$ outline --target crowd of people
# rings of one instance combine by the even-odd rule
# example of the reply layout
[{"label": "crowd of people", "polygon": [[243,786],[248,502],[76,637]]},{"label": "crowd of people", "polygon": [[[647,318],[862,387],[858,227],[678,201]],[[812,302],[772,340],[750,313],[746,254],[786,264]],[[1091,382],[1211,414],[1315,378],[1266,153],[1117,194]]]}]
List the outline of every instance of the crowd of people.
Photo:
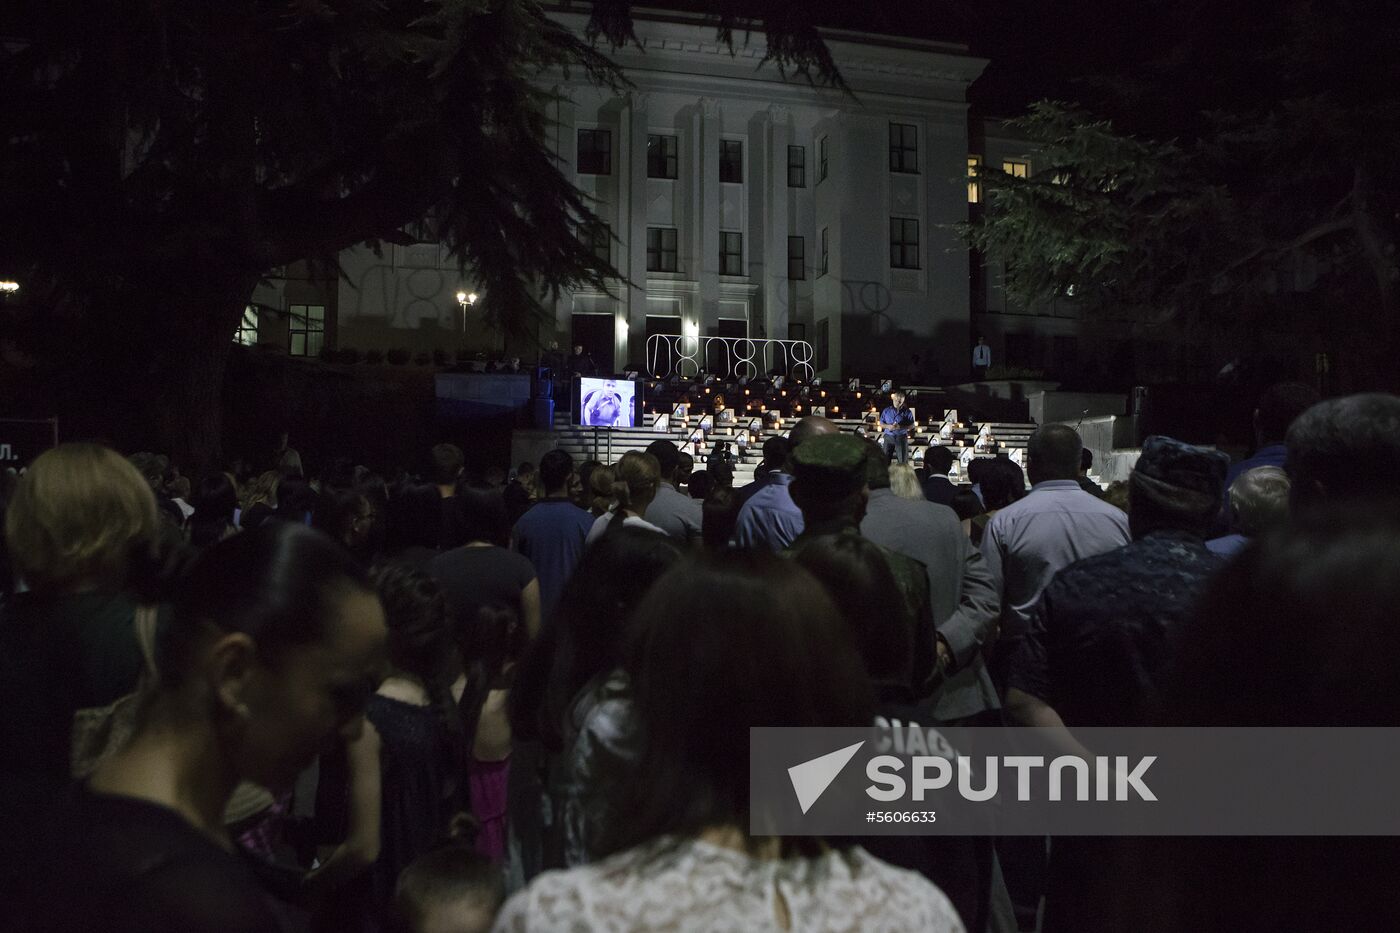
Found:
[{"label": "crowd of people", "polygon": [[750,834],[749,727],[870,725],[878,714],[933,726],[1391,725],[1400,557],[1400,398],[1375,393],[1321,401],[1305,387],[1285,383],[1259,399],[1254,457],[1232,466],[1225,454],[1164,437],[1149,437],[1126,484],[1099,490],[1074,429],[1044,424],[1029,439],[1025,471],[1005,457],[974,459],[967,487],[949,481],[950,458],[931,452],[917,472],[898,451],[809,416],[766,444],[753,484],[697,466],[669,440],[603,465],[557,449],[512,471],[469,476],[460,447],[437,445],[417,470],[376,471],[346,460],[306,461],[283,439],[266,463],[188,479],[163,456],[66,442],[5,480],[0,619],[4,916],[24,931],[868,930],[1381,929],[1400,921],[1386,888],[1364,889],[1392,850],[1337,842],[1132,841],[974,837],[763,837]]}]

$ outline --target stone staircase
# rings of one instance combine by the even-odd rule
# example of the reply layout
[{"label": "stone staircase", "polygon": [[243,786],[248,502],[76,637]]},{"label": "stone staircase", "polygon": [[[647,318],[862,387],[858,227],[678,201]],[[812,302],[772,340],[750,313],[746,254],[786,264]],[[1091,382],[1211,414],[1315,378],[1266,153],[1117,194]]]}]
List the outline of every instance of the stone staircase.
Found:
[{"label": "stone staircase", "polygon": [[[657,426],[657,415],[647,414],[650,426],[608,429],[574,426],[568,413],[556,413],[553,431],[517,431],[512,454],[512,461],[535,460],[547,449],[560,448],[569,452],[578,463],[590,459],[613,464],[627,451],[642,451],[655,440],[667,439],[695,455],[695,470],[703,469],[717,442],[726,442],[736,459],[734,484],[737,488],[752,481],[754,469],[762,459],[762,443],[769,437],[786,433],[796,421],[790,418],[779,428],[768,426],[754,433],[736,423],[717,426],[700,446],[689,443],[699,419],[691,416],[687,426],[666,424],[664,429]],[[996,422],[977,424],[951,422],[947,431],[940,430],[948,414],[944,412],[942,418],[920,424],[909,445],[916,467],[936,434],[940,443],[951,448],[959,462],[950,476],[956,482],[966,482],[960,460],[964,451],[971,449],[974,457],[991,457],[1000,452],[1022,462],[1027,439],[1036,426],[1032,423]],[[866,425],[859,418],[828,417],[844,431],[857,433]],[[997,449],[978,449],[979,438],[987,434],[996,439]],[[747,442],[743,447],[739,442],[741,434]]]}]

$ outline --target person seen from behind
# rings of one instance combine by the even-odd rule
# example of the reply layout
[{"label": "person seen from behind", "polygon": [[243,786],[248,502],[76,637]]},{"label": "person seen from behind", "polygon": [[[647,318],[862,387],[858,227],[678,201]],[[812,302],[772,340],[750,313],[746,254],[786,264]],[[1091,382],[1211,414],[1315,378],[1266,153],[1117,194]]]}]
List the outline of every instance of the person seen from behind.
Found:
[{"label": "person seen from behind", "polygon": [[[749,836],[749,727],[759,722],[772,726],[868,726],[875,712],[871,683],[840,615],[817,581],[795,563],[770,555],[752,553],[681,563],[661,578],[634,612],[626,667],[632,674],[631,722],[640,743],[636,763],[609,787],[613,810],[628,817],[609,821],[599,863],[543,874],[507,902],[496,925],[503,931],[568,928],[579,931],[683,928],[703,917],[706,928],[740,930],[871,929],[965,930],[948,898],[927,879],[878,860],[843,838]],[[727,610],[696,626],[690,612],[719,593],[728,594]]]}]

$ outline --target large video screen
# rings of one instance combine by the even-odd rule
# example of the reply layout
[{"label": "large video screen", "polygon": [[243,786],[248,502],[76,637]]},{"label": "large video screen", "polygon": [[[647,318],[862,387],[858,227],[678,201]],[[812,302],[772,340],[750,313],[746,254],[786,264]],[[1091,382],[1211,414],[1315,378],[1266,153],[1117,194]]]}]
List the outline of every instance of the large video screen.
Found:
[{"label": "large video screen", "polygon": [[616,428],[635,426],[636,402],[636,383],[629,380],[580,377],[579,382],[579,425]]}]

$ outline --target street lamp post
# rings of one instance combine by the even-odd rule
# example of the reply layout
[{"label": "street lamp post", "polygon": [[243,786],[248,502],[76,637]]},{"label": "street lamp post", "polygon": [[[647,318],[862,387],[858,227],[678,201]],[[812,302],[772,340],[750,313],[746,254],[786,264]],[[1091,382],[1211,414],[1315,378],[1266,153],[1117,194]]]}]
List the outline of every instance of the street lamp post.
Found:
[{"label": "street lamp post", "polygon": [[458,303],[462,310],[463,333],[465,335],[467,328],[467,310],[469,306],[473,306],[478,300],[478,296],[475,292],[458,291],[455,296]]}]

